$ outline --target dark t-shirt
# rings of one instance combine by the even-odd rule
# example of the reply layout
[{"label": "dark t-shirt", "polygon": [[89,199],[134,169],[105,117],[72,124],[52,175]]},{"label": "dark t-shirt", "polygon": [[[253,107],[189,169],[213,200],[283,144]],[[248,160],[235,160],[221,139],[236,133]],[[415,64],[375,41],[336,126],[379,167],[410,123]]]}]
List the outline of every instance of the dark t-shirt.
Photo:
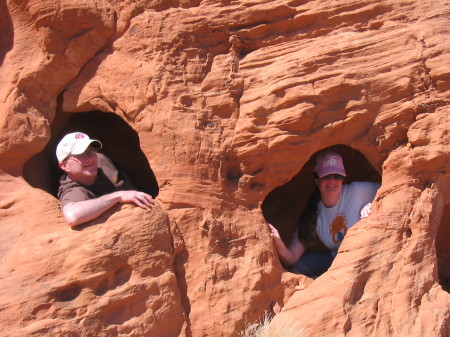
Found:
[{"label": "dark t-shirt", "polygon": [[121,190],[132,190],[136,189],[134,184],[131,179],[126,174],[119,172],[109,158],[102,154],[98,153],[98,163],[99,167],[96,179],[92,185],[87,186],[73,181],[65,173],[60,180],[60,185],[58,193],[58,197],[61,203],[62,209],[67,203],[93,199],[101,196],[107,194]]}]

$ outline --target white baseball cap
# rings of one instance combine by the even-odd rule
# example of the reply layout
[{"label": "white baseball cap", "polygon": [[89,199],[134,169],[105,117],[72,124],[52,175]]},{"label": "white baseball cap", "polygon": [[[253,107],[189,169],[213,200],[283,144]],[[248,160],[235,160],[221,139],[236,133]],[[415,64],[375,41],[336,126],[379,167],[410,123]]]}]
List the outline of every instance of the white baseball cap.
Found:
[{"label": "white baseball cap", "polygon": [[65,135],[57,146],[56,151],[56,155],[59,162],[64,161],[70,154],[76,155],[84,153],[89,146],[92,146],[98,149],[102,149],[102,143],[95,139],[90,139],[88,135],[84,133],[80,132],[76,132]]}]

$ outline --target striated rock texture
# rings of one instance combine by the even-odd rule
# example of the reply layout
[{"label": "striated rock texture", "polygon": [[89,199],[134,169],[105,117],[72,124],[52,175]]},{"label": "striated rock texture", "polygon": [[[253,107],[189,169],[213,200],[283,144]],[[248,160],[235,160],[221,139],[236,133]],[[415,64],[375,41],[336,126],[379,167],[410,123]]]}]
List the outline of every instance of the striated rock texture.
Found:
[{"label": "striated rock texture", "polygon": [[[0,335],[9,336],[231,336],[278,303],[283,307],[275,319],[297,320],[311,336],[450,336],[450,116],[450,4],[444,0],[377,1],[187,0],[155,1],[10,0],[0,2],[0,257]],[[288,241],[312,188],[311,171],[315,152],[331,146],[343,154],[351,180],[366,179],[383,183],[374,201],[372,215],[350,229],[330,270],[315,281],[286,272],[278,260],[265,223],[271,221]],[[92,223],[73,231],[65,225],[54,192],[59,173],[54,156],[55,145],[65,131],[78,129],[103,141],[106,152],[124,167],[142,188],[157,194],[158,206],[147,212],[129,205],[114,209]]]},{"label": "striated rock texture", "polygon": [[[167,215],[159,206],[149,212],[129,206],[115,213],[110,212],[90,225],[75,231],[61,225],[62,221],[55,214],[59,204],[51,197],[25,186],[23,182],[18,181],[13,185],[11,181],[6,185],[12,189],[9,197],[2,195],[2,202],[19,203],[2,212],[5,216],[2,220],[2,230],[5,234],[2,239],[1,292],[1,310],[2,336],[116,336],[120,335],[159,336],[183,336],[186,325],[183,302],[176,274],[182,269],[175,270],[177,262],[175,258],[177,251],[181,251],[180,236],[175,227],[171,230]],[[35,204],[31,212],[34,218],[26,220],[30,213],[19,222],[13,209],[31,204]]]}]

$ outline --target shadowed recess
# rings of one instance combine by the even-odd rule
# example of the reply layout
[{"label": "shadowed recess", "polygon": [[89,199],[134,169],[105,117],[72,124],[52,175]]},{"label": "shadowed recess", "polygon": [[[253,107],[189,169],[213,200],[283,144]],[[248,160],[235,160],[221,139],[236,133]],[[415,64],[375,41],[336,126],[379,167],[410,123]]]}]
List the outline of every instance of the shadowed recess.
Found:
[{"label": "shadowed recess", "polygon": [[71,284],[60,288],[56,290],[52,293],[52,297],[58,302],[67,302],[72,301],[77,298],[80,294],[82,290],[82,287],[77,284]]},{"label": "shadowed recess", "polygon": [[106,274],[102,280],[99,283],[94,291],[97,296],[101,296],[107,293],[108,291],[113,290],[122,285],[126,284],[130,279],[132,272],[132,268],[128,265],[124,265]]},{"label": "shadowed recess", "polygon": [[[315,153],[302,168],[299,173],[292,178],[289,182],[282,186],[276,188],[268,194],[262,205],[263,214],[266,220],[277,228],[284,242],[288,245],[294,233],[299,219],[303,212],[306,204],[309,198],[316,188],[313,172],[317,153]],[[336,145],[327,149],[338,153],[342,156],[347,175],[343,183],[347,184],[356,181],[367,181],[381,183],[381,176],[373,167],[362,153],[346,145]]]},{"label": "shadowed recess", "polygon": [[107,306],[103,308],[102,312],[100,313],[99,317],[104,327],[112,325],[121,325],[128,321],[132,319],[140,316],[147,311],[147,301],[149,296],[146,292],[141,292],[137,295],[132,295],[129,297],[121,298],[114,301],[110,301]]},{"label": "shadowed recess", "polygon": [[438,266],[438,273],[439,281],[441,285],[444,290],[450,293],[450,244],[449,246],[450,238],[450,204],[446,204],[444,210],[443,215],[438,230],[436,238],[436,250]]},{"label": "shadowed recess", "polygon": [[59,184],[59,179],[63,172],[59,167],[56,158],[55,152],[57,144],[65,134],[76,131],[86,132],[91,138],[100,140],[103,145],[101,152],[108,156],[121,170],[129,175],[139,189],[156,197],[159,192],[157,181],[146,157],[141,149],[138,135],[122,118],[114,114],[95,111],[91,112],[71,114],[62,112],[58,113],[52,126],[52,137],[44,150],[34,156],[24,165],[24,177],[28,183],[34,187],[42,189],[56,196]]}]

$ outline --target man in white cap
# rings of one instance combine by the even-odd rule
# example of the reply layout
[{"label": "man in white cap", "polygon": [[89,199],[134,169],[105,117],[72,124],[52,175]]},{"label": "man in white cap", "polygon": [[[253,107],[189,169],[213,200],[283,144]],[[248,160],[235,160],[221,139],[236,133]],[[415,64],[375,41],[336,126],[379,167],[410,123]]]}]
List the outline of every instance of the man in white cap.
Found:
[{"label": "man in white cap", "polygon": [[154,205],[154,200],[149,194],[135,190],[135,186],[129,177],[117,169],[107,157],[97,152],[102,146],[101,142],[81,132],[74,132],[64,136],[57,146],[56,153],[60,168],[66,173],[61,177],[58,194],[65,219],[71,227],[93,220],[118,203],[133,203],[142,208],[148,208]]},{"label": "man in white cap", "polygon": [[[315,182],[318,188],[311,198],[299,222],[299,226],[289,245],[284,244],[276,228],[269,224],[270,231],[281,261],[293,272],[311,277],[318,276],[327,270],[330,266],[348,229],[361,219],[369,215],[372,202],[380,185],[376,183],[366,182],[354,182],[347,185],[343,184],[346,173],[341,156],[335,152],[325,151],[318,154],[314,170]],[[322,251],[307,251],[317,237],[328,250]]]}]

